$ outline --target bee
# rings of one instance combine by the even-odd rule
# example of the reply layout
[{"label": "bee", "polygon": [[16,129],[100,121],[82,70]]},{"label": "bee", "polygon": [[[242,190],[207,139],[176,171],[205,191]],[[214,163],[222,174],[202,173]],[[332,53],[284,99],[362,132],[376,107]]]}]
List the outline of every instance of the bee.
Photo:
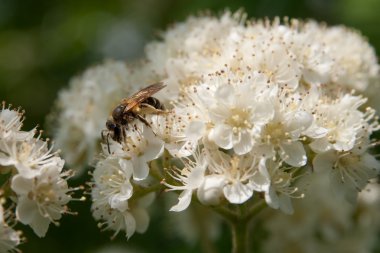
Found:
[{"label": "bee", "polygon": [[104,141],[105,137],[104,132],[107,132],[106,136],[109,154],[110,153],[109,140],[109,136],[115,141],[120,143],[126,138],[126,134],[124,128],[127,130],[129,129],[129,124],[137,119],[144,123],[147,127],[151,127],[149,123],[144,117],[144,115],[154,113],[160,113],[164,112],[164,107],[157,98],[151,96],[167,86],[162,83],[163,82],[159,82],[148,86],[135,93],[131,97],[122,99],[119,105],[113,109],[110,118],[106,122],[106,126],[107,130],[103,130],[101,134]]}]

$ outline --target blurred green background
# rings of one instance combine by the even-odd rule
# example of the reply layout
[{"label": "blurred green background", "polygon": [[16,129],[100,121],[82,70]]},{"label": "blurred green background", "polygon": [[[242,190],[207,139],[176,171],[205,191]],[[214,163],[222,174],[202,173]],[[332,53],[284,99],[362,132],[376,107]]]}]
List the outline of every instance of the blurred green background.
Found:
[{"label": "blurred green background", "polygon": [[[243,7],[250,17],[264,17],[285,16],[301,18],[311,18],[328,23],[329,25],[342,24],[356,28],[366,36],[379,54],[380,50],[380,1],[376,0],[288,0],[236,0],[232,1],[220,0],[140,0],[136,1],[72,0],[61,1],[53,0],[0,0],[0,99],[17,106],[22,106],[26,111],[25,129],[30,129],[37,124],[45,128],[45,117],[50,111],[59,90],[67,85],[70,78],[81,72],[87,67],[98,63],[107,58],[122,59],[132,61],[142,56],[145,43],[157,38],[157,32],[165,29],[172,23],[184,20],[187,16],[207,9],[218,14],[227,8],[233,11]],[[28,241],[20,247],[25,253],[34,252],[93,252],[110,243],[144,250],[136,252],[199,252],[201,246],[196,244],[189,246],[170,233],[162,234],[166,217],[164,212],[155,214],[149,230],[145,235],[134,235],[128,243],[121,233],[112,243],[109,238],[111,234],[99,232],[89,210],[89,204],[75,203],[70,208],[81,213],[77,216],[68,216],[62,219],[60,227],[51,227],[46,238],[40,240],[27,228],[22,226]],[[230,252],[229,236],[226,228],[222,227],[222,236],[218,241],[217,252]]]}]

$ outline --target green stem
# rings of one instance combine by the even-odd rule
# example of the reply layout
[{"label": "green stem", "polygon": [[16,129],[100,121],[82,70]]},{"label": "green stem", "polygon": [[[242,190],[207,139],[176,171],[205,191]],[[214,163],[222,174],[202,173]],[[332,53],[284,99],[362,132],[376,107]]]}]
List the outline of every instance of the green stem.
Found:
[{"label": "green stem", "polygon": [[217,251],[214,246],[213,242],[210,236],[210,234],[208,230],[208,224],[209,226],[208,220],[209,210],[205,209],[203,205],[197,204],[192,206],[191,211],[193,215],[194,215],[193,220],[197,225],[199,235],[202,252],[207,253],[216,253]]},{"label": "green stem", "polygon": [[218,206],[220,207],[215,207],[213,210],[219,214],[228,221],[232,222],[232,221],[236,219],[237,216],[238,215],[229,209],[222,206]]},{"label": "green stem", "polygon": [[151,161],[149,165],[150,165],[150,175],[152,175],[152,177],[159,181],[160,181],[164,178],[159,165],[158,162],[157,158],[156,160]]},{"label": "green stem", "polygon": [[267,205],[265,201],[266,200],[261,200],[257,202],[249,209],[249,210],[245,216],[245,219],[249,221],[264,209]]},{"label": "green stem", "polygon": [[230,223],[232,231],[232,253],[248,253],[248,220],[244,219],[237,219],[234,221],[230,221]]},{"label": "green stem", "polygon": [[156,192],[164,189],[165,187],[161,183],[157,183],[157,184],[152,185],[148,187],[134,186],[136,190],[135,189],[136,193],[133,195],[137,198],[144,196],[152,192]]},{"label": "green stem", "polygon": [[249,225],[253,218],[255,218],[266,206],[265,200],[259,200],[250,207],[246,205],[242,205],[238,206],[236,210],[232,210],[229,208],[221,206],[213,209],[214,211],[218,213],[226,219],[230,225],[232,232],[232,253],[246,253],[250,252],[249,237]]}]

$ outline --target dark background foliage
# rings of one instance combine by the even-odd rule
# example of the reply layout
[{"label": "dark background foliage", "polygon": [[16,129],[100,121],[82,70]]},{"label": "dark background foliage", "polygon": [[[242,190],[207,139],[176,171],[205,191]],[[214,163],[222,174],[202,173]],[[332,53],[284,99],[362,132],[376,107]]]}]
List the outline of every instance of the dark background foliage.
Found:
[{"label": "dark background foliage", "polygon": [[[106,58],[123,59],[130,62],[143,55],[144,45],[157,37],[157,32],[165,29],[175,22],[182,21],[189,15],[208,10],[217,14],[228,8],[233,11],[243,8],[250,18],[282,16],[306,19],[311,18],[325,22],[330,25],[343,24],[359,30],[367,37],[378,53],[380,49],[380,14],[380,0],[286,0],[237,0],[233,1],[221,0],[140,0],[136,1],[70,0],[63,1],[53,0],[0,0],[0,99],[25,109],[26,113],[25,129],[30,129],[37,124],[44,127],[46,118],[60,89],[67,86],[69,79],[89,66],[99,63]],[[112,243],[109,238],[111,234],[99,232],[89,210],[89,203],[73,203],[71,209],[80,212],[77,216],[69,216],[62,219],[60,227],[51,227],[46,238],[38,239],[28,228],[22,227],[28,240],[21,248],[25,252],[93,252],[107,244],[126,245],[133,248],[142,249],[146,252],[199,252],[201,245],[187,245],[176,237],[161,233],[167,224],[165,212],[154,214],[152,223],[147,233],[143,235],[135,235],[128,243],[121,233]],[[216,243],[216,252],[230,252],[229,234],[226,228],[222,227],[222,236]]]}]

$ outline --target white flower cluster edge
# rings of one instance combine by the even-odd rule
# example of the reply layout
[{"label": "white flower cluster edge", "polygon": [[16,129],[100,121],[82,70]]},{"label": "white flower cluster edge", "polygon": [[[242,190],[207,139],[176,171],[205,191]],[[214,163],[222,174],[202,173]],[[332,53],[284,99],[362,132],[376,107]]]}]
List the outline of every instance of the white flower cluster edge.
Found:
[{"label": "white flower cluster edge", "polygon": [[[50,223],[57,224],[62,215],[69,212],[66,204],[72,199],[71,195],[72,189],[68,187],[67,180],[73,174],[69,171],[63,171],[64,161],[59,157],[58,152],[52,152],[53,146],[48,147],[48,141],[43,140],[40,133],[36,136],[36,128],[29,131],[20,130],[23,124],[23,112],[18,109],[13,109],[3,102],[0,112],[0,171],[3,177],[8,179],[8,184],[5,180],[1,188],[2,194],[0,208],[0,252],[12,252],[15,248],[22,240],[18,231],[13,230],[13,224],[20,222],[31,227],[37,236],[44,237],[48,229]],[[16,217],[11,216],[14,212]],[[8,192],[12,192],[11,196]],[[4,207],[5,203],[8,207]]]}]

